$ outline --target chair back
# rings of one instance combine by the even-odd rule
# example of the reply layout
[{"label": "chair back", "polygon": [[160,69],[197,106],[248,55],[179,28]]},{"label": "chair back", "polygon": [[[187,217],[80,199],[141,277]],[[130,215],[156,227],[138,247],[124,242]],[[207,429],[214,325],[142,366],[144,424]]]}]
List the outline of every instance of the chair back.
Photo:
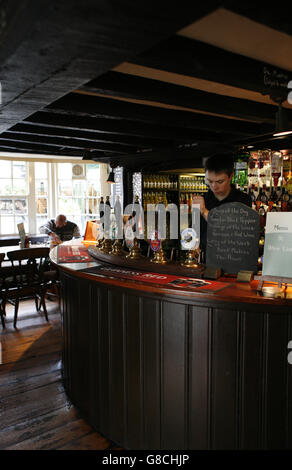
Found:
[{"label": "chair back", "polygon": [[43,274],[48,266],[48,259],[50,250],[49,247],[40,247],[38,248],[31,248],[23,249],[12,251],[7,253],[8,258],[11,262],[13,271],[14,283],[20,286],[24,285],[29,285],[40,282],[43,278]]},{"label": "chair back", "polygon": [[4,261],[5,257],[5,253],[0,253],[0,282],[3,281],[4,276],[5,278],[2,267],[2,262]]}]

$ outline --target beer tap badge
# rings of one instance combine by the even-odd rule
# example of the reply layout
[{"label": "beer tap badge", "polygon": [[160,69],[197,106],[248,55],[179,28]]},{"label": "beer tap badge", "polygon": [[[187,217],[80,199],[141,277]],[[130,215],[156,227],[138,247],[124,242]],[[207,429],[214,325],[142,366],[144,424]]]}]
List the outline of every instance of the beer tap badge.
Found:
[{"label": "beer tap badge", "polygon": [[199,239],[195,230],[191,228],[187,228],[182,231],[181,236],[181,244],[183,249],[188,250],[195,249],[199,247]]},{"label": "beer tap badge", "polygon": [[160,249],[161,245],[161,238],[159,235],[158,231],[154,231],[151,235],[150,240],[150,246],[152,250],[152,251],[156,252]]}]

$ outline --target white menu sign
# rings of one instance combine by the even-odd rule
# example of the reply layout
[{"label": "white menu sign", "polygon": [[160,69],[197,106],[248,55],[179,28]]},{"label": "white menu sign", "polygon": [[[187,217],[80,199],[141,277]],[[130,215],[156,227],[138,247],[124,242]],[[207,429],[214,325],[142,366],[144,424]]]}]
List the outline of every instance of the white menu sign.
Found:
[{"label": "white menu sign", "polygon": [[262,276],[266,275],[275,276],[283,278],[287,277],[292,279],[292,213],[282,212],[281,213],[275,212],[269,212],[267,216],[264,251]]}]

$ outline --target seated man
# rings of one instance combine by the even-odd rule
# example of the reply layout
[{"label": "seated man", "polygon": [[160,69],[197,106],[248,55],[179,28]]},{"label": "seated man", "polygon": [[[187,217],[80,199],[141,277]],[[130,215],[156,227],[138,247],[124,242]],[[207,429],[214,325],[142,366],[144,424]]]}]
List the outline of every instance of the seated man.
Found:
[{"label": "seated man", "polygon": [[54,219],[49,220],[46,224],[40,227],[40,233],[43,233],[49,235],[54,243],[59,243],[63,241],[67,241],[73,238],[79,238],[81,237],[79,228],[76,224],[67,220],[65,215],[61,214]]}]

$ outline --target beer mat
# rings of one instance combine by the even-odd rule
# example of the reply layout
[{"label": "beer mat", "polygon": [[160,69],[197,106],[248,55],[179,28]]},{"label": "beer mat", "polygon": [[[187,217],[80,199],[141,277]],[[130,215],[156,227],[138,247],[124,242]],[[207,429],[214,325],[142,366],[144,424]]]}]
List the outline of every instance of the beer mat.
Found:
[{"label": "beer mat", "polygon": [[208,291],[209,292],[217,292],[232,285],[229,283],[214,281],[206,281],[201,279],[156,273],[132,270],[124,268],[119,268],[107,267],[103,265],[93,267],[80,270],[80,272],[84,272],[99,276],[104,276],[121,279],[126,279],[136,281],[145,282],[158,285],[162,285],[166,287],[180,288],[202,292]]},{"label": "beer mat", "polygon": [[92,257],[88,254],[87,249],[87,248],[82,245],[59,245],[57,248],[57,262],[60,263],[82,263],[92,261]]}]

